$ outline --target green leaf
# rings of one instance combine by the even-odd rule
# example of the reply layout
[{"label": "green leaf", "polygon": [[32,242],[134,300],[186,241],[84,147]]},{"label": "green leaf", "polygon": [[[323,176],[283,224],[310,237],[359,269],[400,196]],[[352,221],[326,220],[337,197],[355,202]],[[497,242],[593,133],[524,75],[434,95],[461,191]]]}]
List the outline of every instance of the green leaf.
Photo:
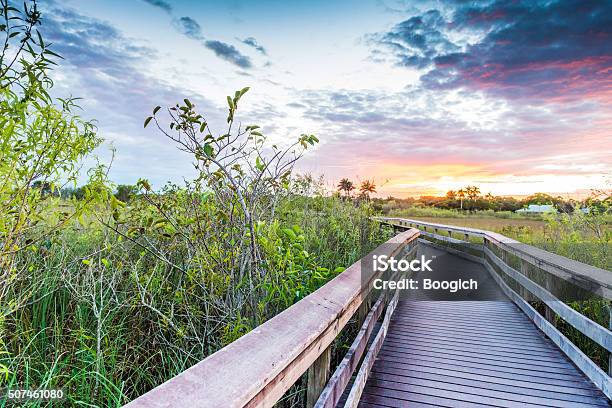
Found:
[{"label": "green leaf", "polygon": [[45,46],[43,39],[39,31],[37,30],[36,32],[39,40],[39,44],[41,48],[44,48]]},{"label": "green leaf", "polygon": [[265,168],[265,164],[261,161],[259,155],[256,159],[256,166],[257,170],[261,171]]},{"label": "green leaf", "polygon": [[227,101],[231,112],[232,111],[235,109],[235,106],[231,97],[229,96],[227,96]]},{"label": "green leaf", "polygon": [[156,106],[153,111],[153,115],[155,115],[161,108],[160,106]]},{"label": "green leaf", "polygon": [[149,117],[147,117],[144,122],[144,128],[146,128],[149,123],[152,119],[153,117],[151,116]]},{"label": "green leaf", "polygon": [[214,152],[212,146],[209,144],[205,144],[203,148],[203,150],[206,156],[211,157],[212,157]]},{"label": "green leaf", "polygon": [[288,228],[285,228],[281,230],[292,240],[294,240],[298,237],[297,236],[293,230]]},{"label": "green leaf", "polygon": [[138,179],[137,186],[138,186],[145,189],[146,191],[150,191],[151,189],[151,187],[147,179],[141,179],[139,181]]},{"label": "green leaf", "polygon": [[45,54],[47,54],[61,59],[65,59],[60,55],[47,49],[45,50]]}]

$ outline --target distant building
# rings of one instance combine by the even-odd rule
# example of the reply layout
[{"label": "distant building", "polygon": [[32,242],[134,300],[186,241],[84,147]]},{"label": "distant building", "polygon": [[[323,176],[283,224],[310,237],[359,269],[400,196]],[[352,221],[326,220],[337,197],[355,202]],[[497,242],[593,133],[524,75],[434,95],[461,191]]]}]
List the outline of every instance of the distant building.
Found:
[{"label": "distant building", "polygon": [[516,211],[518,213],[556,213],[557,209],[552,204],[550,205],[544,205],[530,204],[527,208],[523,208]]}]

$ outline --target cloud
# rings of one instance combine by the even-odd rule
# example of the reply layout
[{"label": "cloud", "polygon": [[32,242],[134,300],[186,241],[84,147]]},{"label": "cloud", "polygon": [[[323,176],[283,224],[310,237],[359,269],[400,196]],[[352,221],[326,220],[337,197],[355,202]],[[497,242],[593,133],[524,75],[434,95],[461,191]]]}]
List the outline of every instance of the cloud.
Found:
[{"label": "cloud", "polygon": [[208,40],[204,42],[205,46],[214,52],[217,56],[222,58],[230,62],[239,67],[247,69],[252,67],[252,64],[250,58],[241,54],[235,47],[226,43],[216,40]]},{"label": "cloud", "polygon": [[[54,95],[65,97],[76,91],[83,109],[80,116],[96,119],[100,135],[117,148],[117,154],[110,176],[120,183],[132,183],[139,177],[149,178],[157,187],[169,180],[178,181],[183,177],[190,178],[194,171],[184,153],[180,152],[166,139],[152,128],[143,129],[144,118],[150,115],[153,107],[171,105],[188,97],[203,114],[207,112],[210,123],[224,123],[224,112],[217,110],[212,103],[187,88],[150,75],[145,70],[156,62],[157,53],[146,46],[138,44],[137,40],[126,37],[112,25],[97,19],[87,17],[77,12],[54,3],[48,3],[43,10],[43,23],[40,29],[47,43],[52,43],[51,49],[64,57],[52,74],[55,79]],[[106,148],[98,152],[103,156],[107,155]]]},{"label": "cloud", "polygon": [[81,15],[70,9],[65,9],[58,7],[54,7],[42,15],[43,24],[40,29],[48,41],[52,43],[52,48],[65,58],[62,64],[70,64],[83,68],[94,68],[105,73],[110,76],[122,75],[126,71],[125,67],[137,61],[155,56],[155,51],[147,46],[125,39],[119,31],[107,23]]},{"label": "cloud", "polygon": [[373,36],[370,40],[381,46],[388,48],[396,56],[398,65],[420,68],[425,68],[431,66],[438,55],[443,55],[458,51],[460,48],[448,39],[441,29],[447,24],[438,10],[430,10],[422,15],[413,17],[398,24],[391,31]]},{"label": "cloud", "polygon": [[186,16],[174,20],[174,25],[179,32],[192,39],[199,40],[203,40],[204,38],[201,27],[198,22],[191,18]]},{"label": "cloud", "polygon": [[[296,101],[291,107],[301,110],[306,123],[314,124],[311,131],[318,135],[322,142],[313,158],[307,158],[306,170],[325,169],[326,175],[332,179],[343,177],[375,177],[380,180],[389,178],[393,183],[423,183],[430,188],[444,184],[443,177],[456,178],[464,184],[480,177],[490,180],[517,177],[533,180],[541,175],[547,180],[555,175],[563,176],[579,174],[568,170],[570,162],[573,169],[582,167],[584,175],[593,174],[604,168],[609,149],[601,149],[601,136],[609,127],[606,112],[599,110],[593,102],[581,101],[549,104],[545,106],[497,98],[482,91],[451,89],[444,90],[413,87],[399,92],[364,90],[318,90],[300,91],[292,98]],[[395,194],[405,194],[407,186],[389,192]],[[559,166],[542,169],[542,165],[563,163]],[[561,159],[569,151],[573,153],[571,158]],[[503,191],[501,184],[494,189]]]},{"label": "cloud", "polygon": [[163,0],[142,0],[145,2],[155,7],[159,8],[167,13],[171,13],[172,11],[172,6],[167,2]]},{"label": "cloud", "polygon": [[185,16],[174,20],[174,25],[177,29],[180,32],[189,38],[199,41],[207,48],[213,51],[215,55],[241,68],[245,69],[252,68],[252,63],[249,57],[242,54],[234,46],[218,40],[206,39],[203,34],[200,24],[190,17]]},{"label": "cloud", "polygon": [[463,87],[481,90],[508,98],[532,98],[541,100],[595,98],[609,98],[612,88],[612,2],[576,1],[527,1],[505,1],[458,3],[449,11],[431,10],[403,21],[388,31],[370,36],[370,43],[375,46],[375,59],[380,60],[381,49],[392,57],[397,65],[425,70],[421,80],[425,86],[434,89],[449,89]]},{"label": "cloud", "polygon": [[248,37],[248,38],[241,40],[241,42],[254,48],[258,51],[263,55],[267,55],[267,52],[265,48],[258,43],[256,39],[252,37]]}]

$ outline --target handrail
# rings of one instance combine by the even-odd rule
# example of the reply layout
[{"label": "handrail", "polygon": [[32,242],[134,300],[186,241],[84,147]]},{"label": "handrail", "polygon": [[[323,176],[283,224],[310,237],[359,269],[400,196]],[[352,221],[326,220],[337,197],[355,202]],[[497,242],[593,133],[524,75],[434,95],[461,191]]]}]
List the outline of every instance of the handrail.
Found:
[{"label": "handrail", "polygon": [[434,223],[405,218],[391,217],[376,217],[376,219],[387,221],[398,221],[406,223],[407,225],[401,225],[405,227],[411,224],[416,224],[428,227],[434,228],[443,229],[464,234],[479,236],[483,236],[492,231],[490,231],[477,229],[473,228]]},{"label": "handrail", "polygon": [[486,230],[425,222],[418,220],[394,217],[377,217],[381,221],[406,228],[411,225],[422,226],[482,237],[527,262],[542,269],[547,272],[572,283],[601,297],[612,300],[612,275],[610,271],[573,260],[520,242],[498,233]]},{"label": "handrail", "polygon": [[381,326],[368,351],[364,358],[359,370],[356,375],[354,382],[349,392],[344,408],[356,408],[358,404],[366,384],[370,372],[385,339],[393,313],[398,303],[399,295],[400,291],[396,289],[392,299],[388,306]]},{"label": "handrail", "polygon": [[485,252],[494,265],[496,266],[543,302],[558,315],[574,327],[609,351],[612,352],[612,333],[608,330],[565,304],[543,287],[534,282],[513,268],[509,266],[489,249],[485,247]]},{"label": "handrail", "polygon": [[[371,282],[380,274],[362,270],[359,260],[321,288],[240,338],[164,383],[126,405],[131,408],[183,406],[188,407],[215,407],[272,406],[295,382],[329,346],[366,298],[372,287]],[[378,254],[396,255],[409,243],[418,238],[419,232],[414,228],[395,236],[374,251]]]},{"label": "handrail", "polygon": [[485,237],[512,254],[552,274],[569,281],[597,295],[607,299],[612,300],[612,272],[561,256],[514,240],[497,233],[489,232]]},{"label": "handrail", "polygon": [[[483,264],[506,295],[521,308],[524,312],[574,363],[607,397],[612,399],[612,354],[609,354],[610,368],[609,373],[605,373],[575,345],[555,327],[555,314],[565,321],[571,326],[610,352],[612,351],[612,334],[610,330],[591,320],[568,306],[557,298],[549,291],[554,284],[546,278],[545,288],[534,282],[522,272],[528,263],[555,276],[560,277],[605,299],[612,300],[612,272],[563,257],[522,243],[494,232],[425,222],[410,219],[378,217],[381,222],[403,228],[415,226],[430,227],[436,230],[436,234],[428,233],[423,235],[442,241],[456,243],[457,240],[438,235],[437,230],[443,230],[462,233],[467,235],[474,234],[482,236],[483,257],[472,259]],[[545,304],[545,318],[536,311],[525,299],[525,289]],[[502,278],[502,274],[519,284],[521,294],[514,292]],[[521,273],[508,263],[508,254],[516,256],[520,261]],[[501,257],[497,256],[491,248],[499,249]],[[609,314],[612,320],[612,308]],[[448,251],[456,251],[447,247]]]}]

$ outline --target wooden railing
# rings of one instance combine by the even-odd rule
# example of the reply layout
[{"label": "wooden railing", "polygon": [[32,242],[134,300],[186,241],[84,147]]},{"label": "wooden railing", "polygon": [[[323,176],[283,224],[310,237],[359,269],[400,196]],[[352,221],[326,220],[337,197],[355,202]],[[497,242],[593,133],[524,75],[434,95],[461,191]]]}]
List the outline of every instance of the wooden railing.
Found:
[{"label": "wooden railing", "polygon": [[[417,228],[421,231],[421,239],[427,240],[430,244],[477,262],[481,263],[485,266],[504,292],[589,378],[607,397],[612,399],[612,338],[612,309],[609,304],[612,299],[612,272],[569,259],[519,242],[494,232],[401,218],[386,218],[380,217],[380,221],[391,225],[397,230]],[[608,307],[609,323],[607,328],[593,321],[572,308],[558,298],[558,294],[569,289],[571,291],[581,291],[586,295],[606,303]],[[557,317],[565,321],[572,327],[608,351],[609,371],[605,373],[575,345],[556,328]],[[529,301],[543,303],[544,307],[544,315],[540,314]]]},{"label": "wooden railing", "polygon": [[[383,293],[370,309],[371,283],[379,274],[363,269],[358,261],[321,288],[247,334],[166,382],[126,405],[130,408],[173,407],[269,407],[275,404],[296,381],[307,371],[308,385],[307,402],[308,406],[327,407],[335,406],[366,350],[367,342],[377,321],[385,309],[388,317],[397,298],[390,299]],[[349,351],[330,379],[330,347],[338,335],[356,313],[363,324]],[[397,235],[373,252],[382,255],[397,256],[415,253],[419,230],[409,229]],[[362,365],[358,374],[366,377],[368,368]],[[360,390],[353,392],[358,397]],[[391,307],[386,305],[391,300]],[[383,321],[382,330],[386,327]]]}]

